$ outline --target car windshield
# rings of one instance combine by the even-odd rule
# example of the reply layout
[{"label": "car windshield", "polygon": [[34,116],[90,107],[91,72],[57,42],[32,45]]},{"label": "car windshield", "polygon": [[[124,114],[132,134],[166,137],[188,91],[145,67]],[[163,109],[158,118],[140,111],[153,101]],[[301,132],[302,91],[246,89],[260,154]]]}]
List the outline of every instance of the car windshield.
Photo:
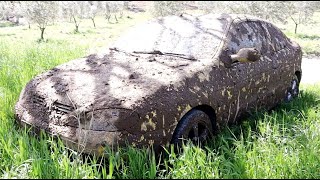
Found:
[{"label": "car windshield", "polygon": [[196,17],[188,15],[174,16],[170,16],[150,21],[147,22],[135,27],[124,35],[119,38],[112,47],[128,52],[135,53],[142,53],[153,54],[170,55],[187,56],[196,59],[203,59],[212,58],[223,37],[227,27],[227,19],[217,15],[205,15]]}]

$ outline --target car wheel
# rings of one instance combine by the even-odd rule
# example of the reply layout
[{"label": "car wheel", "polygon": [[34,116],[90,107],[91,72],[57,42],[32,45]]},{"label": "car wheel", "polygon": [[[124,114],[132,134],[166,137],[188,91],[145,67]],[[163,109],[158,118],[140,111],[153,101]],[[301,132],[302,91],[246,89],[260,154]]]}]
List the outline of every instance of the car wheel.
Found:
[{"label": "car wheel", "polygon": [[213,133],[213,128],[209,115],[204,112],[200,110],[194,109],[193,109],[184,115],[177,125],[172,137],[171,144],[181,146],[183,141],[184,142],[190,140],[194,143],[199,143],[201,144],[208,140],[208,139],[212,137]]},{"label": "car wheel", "polygon": [[293,98],[297,97],[299,93],[299,80],[297,76],[295,74],[294,76],[289,87],[288,87],[286,95],[286,101],[289,102],[293,100]]}]

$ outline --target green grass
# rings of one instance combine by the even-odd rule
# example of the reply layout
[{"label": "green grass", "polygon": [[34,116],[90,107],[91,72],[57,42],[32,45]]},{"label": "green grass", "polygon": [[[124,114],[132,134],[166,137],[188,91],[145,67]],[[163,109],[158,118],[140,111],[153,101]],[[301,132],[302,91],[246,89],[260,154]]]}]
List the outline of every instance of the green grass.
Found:
[{"label": "green grass", "polygon": [[300,95],[299,98],[288,104],[283,104],[270,112],[256,112],[239,124],[224,129],[204,150],[192,145],[186,146],[182,155],[178,157],[171,155],[169,159],[173,164],[167,176],[169,178],[181,178],[185,177],[192,178],[290,178],[319,178],[320,159],[318,155],[320,152],[320,132],[319,128],[320,124],[320,115],[319,110],[320,106],[319,85],[302,86],[303,91]]},{"label": "green grass", "polygon": [[[37,42],[40,33],[34,24],[30,30],[26,27],[0,27],[0,147],[0,178],[7,178],[286,178],[320,178],[320,127],[320,84],[310,85],[302,84],[299,98],[287,104],[283,104],[270,112],[255,112],[238,125],[227,127],[202,149],[192,144],[187,144],[180,155],[168,148],[168,157],[160,161],[150,149],[138,149],[131,147],[122,148],[117,151],[106,150],[106,155],[109,159],[100,158],[82,155],[65,147],[62,142],[43,133],[39,136],[34,136],[29,129],[20,127],[15,123],[13,108],[24,85],[36,75],[64,62],[83,56],[89,53],[101,50],[127,28],[148,18],[140,14],[132,15],[133,19],[120,19],[118,24],[109,24],[102,18],[97,19],[97,29],[91,27],[90,21],[86,21],[80,24],[80,33],[74,34],[72,23],[58,23],[47,28],[45,35],[46,42]],[[307,45],[311,50],[316,47],[310,47],[319,38],[317,32],[307,33],[301,31],[295,38],[311,43]]]},{"label": "green grass", "polygon": [[15,26],[15,23],[14,23],[7,21],[0,21],[0,28],[3,27],[11,27]]}]

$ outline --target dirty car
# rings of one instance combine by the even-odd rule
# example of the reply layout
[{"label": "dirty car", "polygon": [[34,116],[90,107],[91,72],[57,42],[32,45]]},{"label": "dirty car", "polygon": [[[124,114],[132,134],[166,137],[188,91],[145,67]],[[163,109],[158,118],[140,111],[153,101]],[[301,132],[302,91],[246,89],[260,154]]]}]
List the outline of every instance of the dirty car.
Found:
[{"label": "dirty car", "polygon": [[107,147],[116,147],[128,144],[138,147],[149,146],[157,147],[181,142],[181,138],[196,141],[205,141],[225,125],[236,122],[243,114],[258,109],[269,109],[284,101],[289,101],[298,95],[301,76],[301,60],[302,54],[300,46],[284,35],[279,28],[267,21],[247,15],[219,14],[191,15],[183,14],[179,16],[170,16],[153,19],[133,27],[116,41],[104,52],[94,54],[59,65],[48,71],[38,75],[25,85],[15,106],[16,119],[23,125],[29,125],[36,129],[42,129],[51,134],[59,136],[69,148],[88,153],[101,153]]}]

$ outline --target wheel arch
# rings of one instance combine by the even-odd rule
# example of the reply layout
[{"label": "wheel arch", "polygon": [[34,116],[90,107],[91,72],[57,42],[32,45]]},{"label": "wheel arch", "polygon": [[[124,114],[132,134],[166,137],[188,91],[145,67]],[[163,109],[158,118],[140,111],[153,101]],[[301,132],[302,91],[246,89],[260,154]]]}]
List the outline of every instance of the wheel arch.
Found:
[{"label": "wheel arch", "polygon": [[191,115],[192,111],[196,111],[195,110],[204,112],[209,117],[212,127],[212,135],[215,135],[217,132],[216,114],[214,109],[211,106],[204,104],[203,105],[199,105],[194,107],[190,109],[182,115],[180,119],[173,132],[170,142],[171,144],[175,142],[176,138],[177,138],[179,133],[184,126],[181,124],[184,124],[184,121]]}]

